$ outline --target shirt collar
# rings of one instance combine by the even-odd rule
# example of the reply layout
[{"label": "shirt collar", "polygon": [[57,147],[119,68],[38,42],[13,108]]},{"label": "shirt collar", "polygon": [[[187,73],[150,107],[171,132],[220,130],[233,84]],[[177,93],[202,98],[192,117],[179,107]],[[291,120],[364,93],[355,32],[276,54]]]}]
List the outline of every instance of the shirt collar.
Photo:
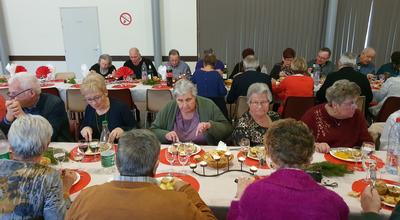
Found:
[{"label": "shirt collar", "polygon": [[114,176],[113,180],[116,181],[134,182],[138,182],[151,183],[158,184],[158,181],[155,179],[151,177],[147,176],[126,176],[116,175],[118,176]]}]

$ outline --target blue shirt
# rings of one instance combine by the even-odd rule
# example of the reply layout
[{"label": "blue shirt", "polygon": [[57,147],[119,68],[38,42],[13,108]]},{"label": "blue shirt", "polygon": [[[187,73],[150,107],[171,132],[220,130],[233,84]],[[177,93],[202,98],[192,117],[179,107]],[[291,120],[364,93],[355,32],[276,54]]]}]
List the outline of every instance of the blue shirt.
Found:
[{"label": "blue shirt", "polygon": [[400,71],[395,69],[395,65],[392,63],[387,63],[383,65],[378,69],[377,74],[384,74],[386,72],[390,73],[391,76],[399,76],[400,72]]},{"label": "blue shirt", "polygon": [[365,75],[372,73],[370,74],[375,74],[375,66],[372,62],[368,64],[365,65],[360,63],[360,60],[358,56],[356,62],[357,66],[356,71],[357,71]]},{"label": "blue shirt", "polygon": [[212,71],[208,71],[208,72],[201,70],[196,70],[193,75],[191,79],[194,84],[196,84],[199,96],[208,97],[221,97],[226,95],[227,91],[222,77],[219,73],[219,72],[214,70]]},{"label": "blue shirt", "polygon": [[[213,67],[217,70],[223,70],[224,68],[224,63],[222,61],[218,60],[217,60],[215,64],[215,67]],[[204,60],[202,59],[200,60],[196,63],[195,71],[196,69],[196,71],[204,67]]]}]

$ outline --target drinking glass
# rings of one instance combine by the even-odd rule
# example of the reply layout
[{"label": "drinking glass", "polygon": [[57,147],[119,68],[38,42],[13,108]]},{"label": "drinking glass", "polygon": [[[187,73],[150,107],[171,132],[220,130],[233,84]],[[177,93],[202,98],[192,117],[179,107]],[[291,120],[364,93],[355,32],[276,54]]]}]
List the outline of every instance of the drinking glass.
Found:
[{"label": "drinking glass", "polygon": [[65,159],[66,153],[63,149],[59,148],[53,148],[53,156],[60,166],[59,168],[62,169],[62,163]]},{"label": "drinking glass", "polygon": [[[168,163],[169,163],[172,167],[174,163],[177,158],[177,154],[176,147],[175,148],[172,144],[172,146],[166,149],[165,152],[165,157]],[[171,174],[173,170],[172,168],[171,168],[168,175],[171,176],[173,175]]]},{"label": "drinking glass", "polygon": [[258,147],[257,153],[257,157],[259,161],[259,165],[260,167],[266,164],[266,152],[264,147]]},{"label": "drinking glass", "polygon": [[351,151],[351,154],[355,161],[354,170],[357,171],[362,171],[362,170],[358,165],[358,164],[361,159],[361,162],[363,157],[362,152],[362,150],[360,155],[360,151],[353,149],[355,150]]},{"label": "drinking glass", "polygon": [[182,165],[183,169],[182,173],[185,173],[185,169],[184,168],[187,163],[188,163],[189,159],[189,154],[188,156],[187,152],[183,151],[184,152],[180,152],[178,156],[179,163]]},{"label": "drinking glass", "polygon": [[250,140],[247,138],[242,138],[239,143],[241,152],[242,152],[244,156],[248,156],[247,155],[250,145]]},{"label": "drinking glass", "polygon": [[372,180],[376,180],[376,162],[375,160],[370,158],[371,157],[366,157],[362,160],[362,164],[364,169],[366,173],[364,180],[364,181],[369,182],[372,178]]}]

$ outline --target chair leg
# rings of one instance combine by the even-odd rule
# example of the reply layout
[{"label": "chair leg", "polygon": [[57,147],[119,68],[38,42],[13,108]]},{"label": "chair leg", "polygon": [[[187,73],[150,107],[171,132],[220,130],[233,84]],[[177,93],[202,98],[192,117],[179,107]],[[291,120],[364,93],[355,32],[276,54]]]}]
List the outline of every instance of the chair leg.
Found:
[{"label": "chair leg", "polygon": [[149,112],[147,110],[145,113],[144,126],[145,130],[147,127],[147,120]]}]

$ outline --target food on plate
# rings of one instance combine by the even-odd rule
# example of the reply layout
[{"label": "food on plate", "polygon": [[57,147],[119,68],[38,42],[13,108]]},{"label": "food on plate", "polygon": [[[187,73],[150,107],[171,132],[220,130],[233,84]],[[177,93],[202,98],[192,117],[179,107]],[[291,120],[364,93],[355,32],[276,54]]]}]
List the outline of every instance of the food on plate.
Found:
[{"label": "food on plate", "polygon": [[349,196],[354,197],[356,198],[360,196],[361,193],[360,192],[352,191],[348,193]]},{"label": "food on plate", "polygon": [[358,160],[360,159],[362,155],[361,151],[357,149],[345,148],[344,149],[340,149],[338,150],[334,149],[334,153],[332,154],[337,157],[346,160]]},{"label": "food on plate", "polygon": [[175,179],[172,177],[163,177],[160,182],[160,188],[163,190],[174,190]]},{"label": "food on plate", "polygon": [[[228,166],[228,159],[225,155],[225,152],[227,151],[216,150],[213,150],[206,152],[204,156],[203,157],[204,161],[206,161],[210,167],[217,168],[217,164],[218,166],[218,168],[222,168]],[[233,158],[233,155],[230,155],[229,160],[230,162]],[[218,160],[215,160],[216,159]]]},{"label": "food on plate", "polygon": [[382,202],[385,203],[390,206],[394,207],[400,200],[400,187],[395,185],[389,184],[383,181],[377,181],[375,185],[376,189],[377,189],[378,193],[381,197]]},{"label": "food on plate", "polygon": [[202,159],[200,155],[196,155],[192,158],[197,162],[198,162],[202,161]]},{"label": "food on plate", "polygon": [[253,146],[255,147],[250,147],[249,152],[248,150],[247,156],[251,158],[256,159],[258,158],[258,154],[263,153],[261,154],[265,154],[265,147],[261,146]]},{"label": "food on plate", "polygon": [[399,197],[400,195],[400,188],[396,186],[388,186],[388,195],[396,197]]},{"label": "food on plate", "polygon": [[50,158],[42,156],[40,159],[39,164],[46,166],[50,165],[51,163],[51,162]]},{"label": "food on plate", "polygon": [[196,153],[197,153],[197,146],[193,143],[174,143],[172,147],[169,148],[169,152],[174,153],[177,151],[180,154],[184,153],[186,149],[186,152],[191,152],[190,156]]},{"label": "food on plate", "polygon": [[379,195],[383,195],[387,194],[388,188],[385,182],[381,180],[377,180],[379,181],[376,181],[375,186],[376,190],[377,190]]}]

